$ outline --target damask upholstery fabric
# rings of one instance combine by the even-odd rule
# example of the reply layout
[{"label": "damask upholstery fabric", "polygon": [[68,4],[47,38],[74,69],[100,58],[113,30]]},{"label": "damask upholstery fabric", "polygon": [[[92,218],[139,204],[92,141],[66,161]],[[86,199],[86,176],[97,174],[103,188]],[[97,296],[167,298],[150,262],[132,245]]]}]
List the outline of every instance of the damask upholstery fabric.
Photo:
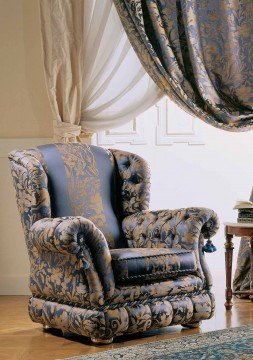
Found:
[{"label": "damask upholstery fabric", "polygon": [[115,281],[119,283],[124,284],[161,280],[178,277],[179,275],[196,273],[197,267],[195,256],[193,252],[179,249],[135,248],[129,249],[114,249],[110,251],[112,259],[112,266],[115,277]]},{"label": "damask upholstery fabric", "polygon": [[[81,144],[56,144],[49,146],[20,151],[13,151],[10,155],[12,174],[31,264],[30,281],[31,298],[29,304],[29,313],[32,320],[49,326],[68,330],[82,335],[106,339],[126,333],[132,333],[172,324],[184,324],[210,318],[214,310],[214,298],[210,292],[211,278],[202,250],[204,237],[211,237],[217,230],[218,224],[216,214],[210,210],[202,208],[181,209],[176,211],[149,212],[150,173],[146,162],[136,155],[118,150],[105,150]],[[177,274],[165,279],[155,278],[147,280],[143,279],[133,284],[121,284],[115,281],[120,270],[113,269],[112,254],[141,252],[145,253],[156,252],[165,258],[164,253],[171,253],[166,263],[148,262],[148,270],[166,269],[170,264],[172,270],[178,270]],[[113,201],[117,202],[118,209],[115,214],[123,235],[122,244],[107,235],[108,223],[102,228],[100,220],[105,218],[109,207],[113,209]],[[161,228],[162,222],[169,233],[158,237],[153,229]],[[140,250],[137,234],[145,234],[151,238],[143,243]],[[56,216],[58,211],[65,211],[66,202],[73,213]],[[178,241],[170,241],[169,231],[177,231]],[[57,199],[57,183],[64,194],[63,199]],[[60,173],[58,179],[54,176],[51,159]],[[109,183],[116,195],[116,200],[108,195]],[[192,266],[193,272],[181,273],[187,265]],[[101,176],[100,172],[101,160],[106,169]],[[101,181],[107,182],[107,189],[101,189]],[[76,208],[70,204],[76,198]],[[143,269],[144,264],[141,260],[138,266]],[[172,216],[176,219],[173,224]],[[109,176],[109,180],[102,177]],[[89,181],[94,185],[90,187]]]},{"label": "damask upholstery fabric", "polygon": [[129,247],[171,247],[182,248],[190,250],[194,250],[198,249],[198,240],[201,232],[207,238],[209,238],[215,234],[219,227],[219,221],[217,216],[214,211],[204,208],[184,208],[186,209],[164,210],[155,211],[145,210],[124,218],[123,223],[123,228]]},{"label": "damask upholstery fabric", "polygon": [[213,315],[215,303],[213,295],[205,291],[199,294],[193,294],[169,300],[163,299],[139,303],[130,303],[124,306],[117,306],[116,308],[98,309],[79,308],[72,306],[37,298],[31,298],[29,302],[29,313],[32,320],[46,325],[89,337],[93,337],[103,339],[107,339],[124,334],[136,333],[145,331],[170,325],[185,324],[211,318]]},{"label": "damask upholstery fabric", "polygon": [[140,248],[140,247],[157,248],[165,248],[169,247],[194,251],[197,262],[197,271],[200,277],[206,281],[207,286],[211,287],[212,283],[212,278],[208,269],[203,253],[203,238],[209,238],[217,232],[219,227],[219,221],[215,212],[209,209],[203,208],[187,208],[185,209],[151,211],[147,210],[136,213],[123,219],[123,230],[129,247]]},{"label": "damask upholstery fabric", "polygon": [[188,294],[194,293],[198,293],[204,290],[206,286],[203,280],[197,275],[191,275],[190,274],[177,276],[175,279],[160,280],[149,282],[143,282],[136,284],[130,284],[124,285],[116,284],[114,294],[111,298],[110,302],[113,304],[122,304],[131,302],[135,301],[138,302],[143,301],[149,299],[155,299],[162,298],[167,296],[173,298],[176,296],[182,296]]},{"label": "damask upholstery fabric", "polygon": [[[106,299],[114,293],[114,277],[111,265],[111,258],[107,241],[101,231],[90,220],[76,216],[77,217],[45,218],[36,222],[31,228],[31,241],[39,252],[54,252],[69,255],[74,255],[82,261],[85,274],[88,282],[93,291],[93,298],[94,296],[99,304],[103,303],[103,299],[97,300],[102,291],[101,282],[103,286],[103,291]],[[96,297],[95,293],[99,294]]]},{"label": "damask upholstery fabric", "polygon": [[148,164],[140,157],[138,155],[123,151],[111,149],[110,150],[115,159],[116,165],[120,174],[121,182],[120,189],[121,187],[121,195],[123,214],[125,216],[138,212],[138,211],[147,210],[149,206],[150,196],[150,170]]},{"label": "damask upholstery fabric", "polygon": [[253,129],[253,74],[252,57],[253,45],[252,41],[253,23],[253,4],[251,0],[235,1],[192,0],[188,1],[176,0],[114,0],[115,5],[129,39],[139,58],[147,72],[162,91],[181,107],[195,116],[216,127],[230,131],[246,131]]},{"label": "damask upholstery fabric", "polygon": [[[246,237],[242,238],[244,239],[241,239],[240,245],[238,253],[236,269],[233,281],[233,285],[234,291],[240,291],[249,290],[250,288],[251,277],[250,274],[250,262],[251,250],[250,239]],[[253,202],[253,187],[250,198],[251,199],[249,200]]]}]

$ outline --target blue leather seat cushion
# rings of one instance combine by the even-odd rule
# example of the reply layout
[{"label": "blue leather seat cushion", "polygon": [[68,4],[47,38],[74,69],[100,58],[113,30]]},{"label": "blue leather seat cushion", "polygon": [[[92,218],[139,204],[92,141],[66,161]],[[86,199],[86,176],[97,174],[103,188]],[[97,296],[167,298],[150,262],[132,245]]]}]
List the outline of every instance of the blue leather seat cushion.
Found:
[{"label": "blue leather seat cushion", "polygon": [[114,249],[110,250],[112,259],[112,265],[116,283],[122,284],[135,283],[141,283],[149,281],[155,281],[168,279],[176,277],[180,275],[196,274],[197,270],[197,265],[195,255],[193,251],[180,249],[148,248],[126,248],[124,249]]}]

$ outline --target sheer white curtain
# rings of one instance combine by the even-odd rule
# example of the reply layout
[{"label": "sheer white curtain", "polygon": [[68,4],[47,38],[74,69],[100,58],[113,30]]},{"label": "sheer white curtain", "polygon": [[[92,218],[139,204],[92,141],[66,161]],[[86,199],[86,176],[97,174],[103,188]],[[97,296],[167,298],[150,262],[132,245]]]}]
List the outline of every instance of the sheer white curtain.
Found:
[{"label": "sheer white curtain", "polygon": [[130,120],[157,102],[162,96],[161,92],[142,67],[125,34],[112,0],[40,0],[41,31],[42,33],[45,74],[49,97],[54,117],[54,134],[57,141],[82,141],[82,137],[88,136],[92,133],[97,131],[116,127]]}]

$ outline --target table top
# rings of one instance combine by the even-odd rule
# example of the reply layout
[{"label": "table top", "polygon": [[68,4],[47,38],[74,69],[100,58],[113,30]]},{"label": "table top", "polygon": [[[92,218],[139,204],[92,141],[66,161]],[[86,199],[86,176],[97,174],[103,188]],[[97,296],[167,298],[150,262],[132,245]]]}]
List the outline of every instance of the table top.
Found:
[{"label": "table top", "polygon": [[225,224],[224,222],[225,228],[226,237],[227,236],[232,235],[230,236],[245,237],[251,237],[253,242],[253,223],[230,223],[226,222]]},{"label": "table top", "polygon": [[235,223],[225,222],[224,224],[225,226],[234,227],[249,228],[253,228],[253,223]]}]

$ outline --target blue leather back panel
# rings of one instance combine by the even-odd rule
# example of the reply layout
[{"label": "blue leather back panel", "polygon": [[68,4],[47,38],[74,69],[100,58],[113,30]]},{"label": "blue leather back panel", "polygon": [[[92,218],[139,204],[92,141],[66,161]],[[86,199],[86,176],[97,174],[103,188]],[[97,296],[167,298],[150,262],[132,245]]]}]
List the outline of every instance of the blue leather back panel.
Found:
[{"label": "blue leather back panel", "polygon": [[99,147],[82,144],[51,144],[38,147],[43,157],[45,170],[48,176],[50,197],[53,217],[72,216],[82,216],[91,220],[104,234],[109,244],[110,248],[116,248],[125,247],[126,245],[121,228],[120,203],[117,179],[118,175],[112,154],[108,151]]},{"label": "blue leather back panel", "polygon": [[51,145],[43,145],[38,147],[42,154],[46,165],[46,170],[48,177],[48,183],[50,195],[51,203],[51,211],[53,217],[60,217],[72,215],[72,211],[70,205],[68,194],[67,185],[67,180],[65,172],[64,164],[62,161],[60,154],[55,145],[49,144]]}]

